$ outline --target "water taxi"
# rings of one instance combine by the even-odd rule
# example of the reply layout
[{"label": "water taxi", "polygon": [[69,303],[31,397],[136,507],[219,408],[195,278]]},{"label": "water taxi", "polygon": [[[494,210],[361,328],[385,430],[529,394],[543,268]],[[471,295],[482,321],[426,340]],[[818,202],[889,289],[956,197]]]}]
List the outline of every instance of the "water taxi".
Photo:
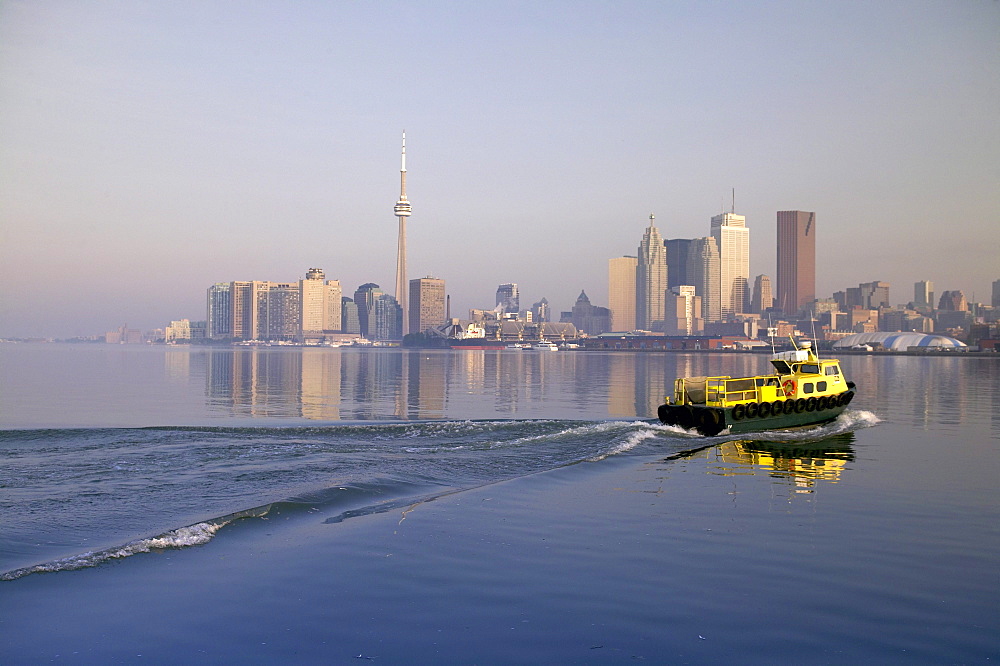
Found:
[{"label": "water taxi", "polygon": [[675,380],[674,395],[665,397],[665,403],[658,408],[658,418],[665,424],[696,430],[702,435],[713,436],[727,429],[733,434],[816,425],[833,420],[845,409],[855,395],[855,383],[846,380],[837,359],[819,360],[809,341],[795,346],[795,350],[775,353],[770,360],[776,371],[769,375],[735,378],[727,376],[679,378]]}]

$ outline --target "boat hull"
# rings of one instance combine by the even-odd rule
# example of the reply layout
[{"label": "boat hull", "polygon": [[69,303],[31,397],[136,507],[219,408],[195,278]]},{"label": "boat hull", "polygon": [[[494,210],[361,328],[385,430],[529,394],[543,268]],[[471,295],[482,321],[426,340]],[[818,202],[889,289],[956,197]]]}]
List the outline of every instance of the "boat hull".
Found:
[{"label": "boat hull", "polygon": [[854,396],[854,391],[850,390],[839,394],[816,399],[780,400],[768,403],[747,403],[724,408],[701,405],[661,405],[658,409],[658,417],[662,423],[695,430],[703,435],[714,436],[726,430],[733,434],[792,428],[822,424],[833,420],[843,412]]}]

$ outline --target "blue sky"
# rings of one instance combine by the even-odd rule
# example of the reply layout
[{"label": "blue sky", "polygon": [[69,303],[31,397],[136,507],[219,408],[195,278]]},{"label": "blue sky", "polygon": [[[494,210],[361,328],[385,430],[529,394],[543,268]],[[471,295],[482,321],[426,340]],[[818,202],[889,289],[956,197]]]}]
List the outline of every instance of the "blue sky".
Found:
[{"label": "blue sky", "polygon": [[295,281],[314,265],[341,280],[347,293],[372,280],[391,292],[394,280],[400,132],[408,132],[409,275],[445,278],[455,314],[492,304],[498,283],[519,282],[524,304],[546,296],[556,311],[569,309],[582,288],[596,304],[606,305],[607,259],[635,252],[651,211],[664,238],[708,236],[710,217],[734,203],[751,228],[751,274],[774,274],[775,212],[792,208],[817,212],[820,295],[873,280],[890,281],[893,302],[907,302],[918,279],[988,302],[990,285],[1000,274],[1000,2],[554,2],[67,2],[3,0],[0,17],[0,336],[69,336],[101,333],[124,323],[148,330],[178,318],[203,319],[205,290],[213,282],[250,279]]}]

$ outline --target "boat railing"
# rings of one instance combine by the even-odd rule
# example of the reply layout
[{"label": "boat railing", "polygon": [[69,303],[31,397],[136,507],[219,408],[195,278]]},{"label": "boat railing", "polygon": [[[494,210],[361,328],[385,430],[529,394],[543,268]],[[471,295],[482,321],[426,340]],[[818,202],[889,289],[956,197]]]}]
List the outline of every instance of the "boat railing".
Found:
[{"label": "boat railing", "polygon": [[742,402],[759,402],[775,399],[778,389],[778,382],[776,376],[762,376],[739,378],[732,378],[728,376],[719,377],[694,377],[678,378],[675,382],[674,403],[679,404],[702,404],[721,407]]}]

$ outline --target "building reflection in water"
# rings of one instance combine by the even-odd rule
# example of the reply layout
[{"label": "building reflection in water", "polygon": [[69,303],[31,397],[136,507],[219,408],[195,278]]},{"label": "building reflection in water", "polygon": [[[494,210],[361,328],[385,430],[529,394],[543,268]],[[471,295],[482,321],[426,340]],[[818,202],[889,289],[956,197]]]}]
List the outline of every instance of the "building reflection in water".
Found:
[{"label": "building reflection in water", "polygon": [[[676,376],[751,375],[767,370],[766,355],[733,353],[547,352],[504,350],[436,350],[293,348],[252,348],[168,349],[165,358],[165,374],[176,382],[205,376],[208,407],[236,416],[295,417],[313,420],[438,419],[457,414],[472,418],[515,417],[568,418],[655,418],[656,408],[672,390]],[[884,420],[907,419],[926,429],[947,428],[964,421],[983,423],[997,435],[1000,400],[1000,365],[994,359],[947,357],[845,356],[841,359],[848,377],[857,383],[859,393],[850,408],[871,411]]]},{"label": "building reflection in water", "polygon": [[818,482],[837,483],[854,457],[852,446],[854,435],[851,431],[829,437],[817,442],[772,442],[748,440],[736,440],[720,444],[708,457],[716,456],[709,468],[710,473],[726,476],[765,474],[793,486],[795,493],[812,493]]}]

